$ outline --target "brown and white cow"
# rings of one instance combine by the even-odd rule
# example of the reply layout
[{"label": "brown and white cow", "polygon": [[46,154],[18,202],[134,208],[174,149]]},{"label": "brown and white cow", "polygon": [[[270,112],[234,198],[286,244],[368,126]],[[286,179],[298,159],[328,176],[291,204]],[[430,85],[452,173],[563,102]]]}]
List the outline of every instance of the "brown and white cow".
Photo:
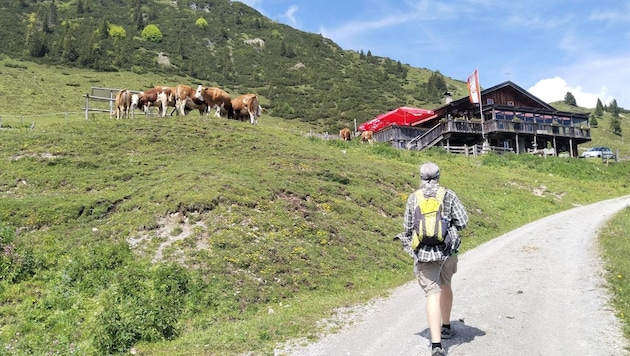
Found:
[{"label": "brown and white cow", "polygon": [[215,116],[218,118],[222,116],[223,112],[228,117],[233,117],[232,101],[230,95],[225,91],[219,88],[213,87],[204,87],[201,85],[199,85],[195,94],[195,98],[203,101],[208,105],[208,109],[215,108],[216,110]]},{"label": "brown and white cow", "polygon": [[205,102],[201,100],[196,98],[196,91],[191,88],[193,87],[184,84],[180,84],[176,86],[174,95],[175,99],[175,106],[178,113],[182,115],[186,115],[191,110],[198,109],[201,115],[207,114],[208,106]]},{"label": "brown and white cow", "polygon": [[137,103],[135,103],[135,97],[133,101],[135,106],[142,107],[145,117],[148,113],[149,109],[153,106],[157,107],[159,111],[158,115],[162,117],[166,116],[167,109],[174,96],[172,88],[167,86],[158,86],[139,93],[137,99]]},{"label": "brown and white cow", "polygon": [[348,129],[350,128],[344,128],[340,130],[340,134],[339,134],[341,139],[346,141],[350,141],[351,139],[351,131]]},{"label": "brown and white cow", "polygon": [[372,144],[374,140],[373,135],[373,131],[369,130],[365,131],[364,130],[361,134],[360,141],[362,143],[367,141],[368,142],[371,144]]},{"label": "brown and white cow", "polygon": [[124,117],[129,118],[129,111],[131,107],[132,94],[128,89],[123,89],[116,93],[115,98],[115,115],[117,119],[124,118]]},{"label": "brown and white cow", "polygon": [[262,113],[262,109],[259,104],[258,95],[251,93],[247,94],[241,95],[232,100],[232,106],[234,113],[234,118],[239,119],[249,116],[250,122],[253,125],[257,123],[257,119]]}]

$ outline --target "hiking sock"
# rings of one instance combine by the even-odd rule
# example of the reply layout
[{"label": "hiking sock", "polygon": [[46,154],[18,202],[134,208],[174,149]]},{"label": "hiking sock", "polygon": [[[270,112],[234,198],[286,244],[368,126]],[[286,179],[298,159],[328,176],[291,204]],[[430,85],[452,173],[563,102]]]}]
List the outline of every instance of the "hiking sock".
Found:
[{"label": "hiking sock", "polygon": [[442,324],[442,328],[445,328],[450,330],[451,326],[450,324]]},{"label": "hiking sock", "polygon": [[441,342],[435,343],[432,342],[431,347],[433,349],[437,347],[442,348],[442,346]]}]

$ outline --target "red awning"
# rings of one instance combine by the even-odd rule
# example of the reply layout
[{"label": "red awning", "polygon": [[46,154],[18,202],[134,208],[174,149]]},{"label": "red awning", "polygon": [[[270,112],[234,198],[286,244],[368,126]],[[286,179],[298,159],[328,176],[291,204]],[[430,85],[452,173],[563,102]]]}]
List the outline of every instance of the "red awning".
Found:
[{"label": "red awning", "polygon": [[358,131],[373,131],[375,132],[392,125],[407,126],[418,124],[431,118],[435,115],[433,111],[417,108],[405,107],[401,107],[386,113],[382,114],[371,120],[362,124],[358,127]]}]

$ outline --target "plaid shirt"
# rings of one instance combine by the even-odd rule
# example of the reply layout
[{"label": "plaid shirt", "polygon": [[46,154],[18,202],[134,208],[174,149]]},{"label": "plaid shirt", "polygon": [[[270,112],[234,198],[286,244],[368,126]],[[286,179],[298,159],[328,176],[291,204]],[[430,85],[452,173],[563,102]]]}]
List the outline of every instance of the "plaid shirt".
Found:
[{"label": "plaid shirt", "polygon": [[[413,233],[413,215],[417,205],[415,192],[409,196],[407,201],[403,224],[404,232],[396,236],[400,239],[403,245],[403,249],[414,258],[415,262],[428,262],[445,260],[449,253],[446,250],[445,245],[431,246],[421,246],[416,254],[412,251],[411,244]],[[446,189],[443,206],[444,215],[450,220],[448,234],[453,241],[459,240],[459,235],[458,231],[464,229],[468,223],[468,215],[461,201],[452,190]]]}]

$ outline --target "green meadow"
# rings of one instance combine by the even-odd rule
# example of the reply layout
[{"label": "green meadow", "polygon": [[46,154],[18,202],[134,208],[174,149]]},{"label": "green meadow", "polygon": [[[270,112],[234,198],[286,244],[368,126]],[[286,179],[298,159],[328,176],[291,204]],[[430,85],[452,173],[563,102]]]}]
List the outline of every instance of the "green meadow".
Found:
[{"label": "green meadow", "polygon": [[[106,114],[81,115],[82,96],[91,84],[69,85],[97,75],[87,72],[41,76],[37,70],[0,66],[5,78],[24,78],[58,87],[71,105],[34,100],[24,108],[12,106],[6,96],[1,98],[0,121],[0,349],[8,355],[50,354],[54,355],[143,354],[150,355],[233,354],[272,354],[275,344],[298,337],[317,338],[320,328],[318,321],[332,316],[336,308],[367,301],[413,279],[410,261],[392,237],[402,229],[402,214],[407,196],[418,186],[418,165],[430,159],[441,166],[443,184],[457,191],[472,219],[462,238],[464,252],[524,224],[572,207],[630,194],[629,161],[609,162],[582,159],[515,155],[468,157],[448,154],[439,149],[415,152],[394,149],[385,144],[370,145],[311,136],[312,127],[300,122],[263,115],[257,125],[200,115],[114,120]],[[599,238],[615,310],[624,324],[626,337],[630,337],[629,240],[630,208],[614,217]],[[623,158],[629,154],[621,138],[608,135],[604,118],[593,132],[593,142],[619,149]],[[119,87],[136,77],[112,73],[91,79],[102,87]],[[630,129],[624,119],[624,132]]]}]

